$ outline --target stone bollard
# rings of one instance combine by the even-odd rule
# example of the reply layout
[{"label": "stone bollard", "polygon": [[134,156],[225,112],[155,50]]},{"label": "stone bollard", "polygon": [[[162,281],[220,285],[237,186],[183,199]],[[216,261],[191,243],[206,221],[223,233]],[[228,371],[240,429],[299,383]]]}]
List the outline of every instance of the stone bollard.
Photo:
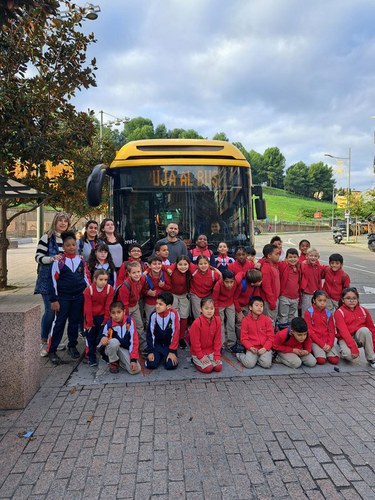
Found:
[{"label": "stone bollard", "polygon": [[20,303],[8,303],[0,304],[0,409],[24,409],[40,387],[40,370],[41,362],[39,353],[40,343],[40,305],[24,304]]}]

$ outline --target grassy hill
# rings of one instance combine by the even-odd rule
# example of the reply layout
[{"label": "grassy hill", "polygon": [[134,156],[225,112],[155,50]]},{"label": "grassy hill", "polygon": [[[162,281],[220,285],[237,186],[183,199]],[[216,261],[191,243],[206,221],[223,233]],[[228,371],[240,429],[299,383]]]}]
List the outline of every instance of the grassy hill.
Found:
[{"label": "grassy hill", "polygon": [[[267,187],[263,187],[263,191],[266,202],[268,219],[273,220],[276,214],[278,220],[296,222],[314,222],[313,216],[314,212],[321,211],[323,219],[330,219],[332,216],[332,203],[315,200],[308,198],[303,198],[296,195],[280,189]],[[335,216],[343,217],[344,210],[335,209]]]}]

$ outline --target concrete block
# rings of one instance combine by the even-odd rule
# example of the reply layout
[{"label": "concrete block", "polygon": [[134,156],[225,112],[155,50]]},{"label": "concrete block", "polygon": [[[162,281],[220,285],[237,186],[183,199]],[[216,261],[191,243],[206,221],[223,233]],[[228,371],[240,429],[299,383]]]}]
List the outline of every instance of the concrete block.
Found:
[{"label": "concrete block", "polygon": [[24,409],[40,387],[40,376],[41,360],[39,352],[40,342],[40,320],[41,314],[40,305],[23,304],[21,300],[17,304],[15,300],[10,303],[5,301],[0,307],[0,409]]}]

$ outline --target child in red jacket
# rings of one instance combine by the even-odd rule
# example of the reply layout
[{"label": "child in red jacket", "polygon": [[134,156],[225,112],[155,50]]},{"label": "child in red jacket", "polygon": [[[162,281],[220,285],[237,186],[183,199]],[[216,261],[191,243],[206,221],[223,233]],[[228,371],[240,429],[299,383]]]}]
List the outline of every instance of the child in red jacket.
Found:
[{"label": "child in red jacket", "polygon": [[266,244],[263,249],[264,258],[262,261],[261,273],[262,271],[262,283],[260,291],[260,295],[264,301],[264,314],[270,318],[275,326],[278,309],[278,300],[280,293],[280,276],[278,266],[280,251],[278,247],[270,244]]},{"label": "child in red jacket", "polygon": [[191,276],[189,269],[190,261],[188,257],[183,254],[176,259],[176,263],[171,265],[166,271],[169,275],[171,283],[171,291],[173,294],[174,299],[172,308],[178,311],[180,319],[180,330],[179,346],[182,350],[187,348],[187,344],[185,340],[185,336],[187,328],[187,323],[190,312],[190,301],[188,297],[189,288]]},{"label": "child in red jacket", "polygon": [[236,355],[240,362],[247,368],[254,368],[257,363],[264,368],[270,368],[272,365],[272,348],[274,337],[274,331],[271,319],[263,314],[264,302],[261,297],[255,296],[250,299],[250,314],[243,319],[241,326],[241,342],[247,352],[244,354],[239,353]]},{"label": "child in red jacket", "polygon": [[341,356],[348,361],[351,361],[359,356],[359,352],[358,347],[364,347],[365,356],[371,368],[375,368],[375,355],[374,351],[375,335],[375,326],[371,316],[368,310],[359,304],[359,295],[357,289],[352,287],[343,289],[342,297],[339,303],[339,308],[334,314],[337,332],[338,343],[341,350]]},{"label": "child in red jacket", "polygon": [[335,340],[335,328],[333,318],[333,316],[327,307],[327,302],[328,298],[326,293],[322,290],[318,290],[313,294],[312,301],[312,306],[306,310],[304,318],[307,324],[309,334],[312,340],[312,351],[316,359],[318,365],[322,365],[327,361],[335,366],[339,361],[338,354],[334,346]]},{"label": "child in red jacket", "polygon": [[134,243],[130,245],[128,253],[129,259],[123,262],[120,267],[117,276],[116,283],[116,287],[120,286],[129,275],[128,270],[128,264],[132,262],[138,262],[141,266],[142,271],[145,271],[148,267],[146,263],[141,260],[142,254],[142,249],[141,245],[137,243]]},{"label": "child in red jacket", "polygon": [[113,301],[114,291],[113,287],[108,284],[108,273],[104,270],[95,270],[93,277],[93,284],[86,288],[84,292],[84,320],[85,336],[89,365],[93,367],[97,366],[96,351],[98,342],[97,340],[102,331],[104,326],[110,317],[110,305]]},{"label": "child in red jacket", "polygon": [[311,246],[311,245],[310,241],[306,239],[302,239],[299,243],[299,249],[300,253],[299,260],[300,263],[304,262],[306,259],[306,255],[307,251]]},{"label": "child in red jacket", "polygon": [[249,314],[249,302],[251,297],[260,295],[259,291],[262,281],[262,273],[257,269],[252,269],[247,271],[243,279],[241,272],[235,278],[238,285],[236,288],[234,299],[234,303],[236,314],[236,326],[235,324],[237,342],[230,349],[232,353],[244,353],[244,347],[239,343],[242,320]]},{"label": "child in red jacket", "polygon": [[246,271],[256,268],[254,262],[247,260],[247,252],[246,247],[242,246],[238,246],[235,250],[234,255],[235,261],[229,264],[228,265],[228,270],[232,271],[236,275],[240,272],[244,278]]},{"label": "child in red jacket", "polygon": [[323,266],[320,265],[319,260],[320,254],[316,248],[308,248],[306,255],[306,261],[302,262],[301,267],[301,313],[303,318],[305,312],[311,305],[311,300],[313,295],[316,290],[322,290],[322,280]]},{"label": "child in red jacket", "polygon": [[287,249],[285,260],[279,263],[278,266],[280,277],[280,292],[277,321],[280,325],[287,326],[293,318],[298,316],[298,306],[300,294],[300,286],[301,276],[300,265],[298,261],[298,251],[294,248]]},{"label": "child in red jacket", "polygon": [[162,268],[162,258],[156,255],[150,257],[148,260],[149,269],[144,273],[145,279],[144,285],[142,290],[142,294],[145,298],[145,315],[148,323],[151,313],[155,310],[156,298],[158,294],[164,291],[170,291],[171,287],[170,279],[167,273]]},{"label": "child in red jacket", "polygon": [[192,361],[198,371],[205,373],[218,372],[222,371],[221,350],[222,345],[221,338],[221,326],[219,317],[215,316],[215,306],[211,297],[202,298],[201,305],[201,314],[192,324],[189,331],[190,343],[190,350],[192,357]]},{"label": "child in red jacket", "polygon": [[207,256],[201,255],[196,259],[196,265],[191,263],[190,266],[191,275],[190,288],[190,297],[192,314],[195,319],[200,315],[200,305],[203,298],[211,296],[215,283],[220,279],[221,273],[215,268],[211,268]]},{"label": "child in red jacket", "polygon": [[350,279],[348,274],[343,271],[343,256],[340,254],[332,254],[329,258],[329,266],[324,266],[322,276],[325,280],[323,287],[323,289],[327,294],[328,298],[327,307],[331,311],[332,315],[338,307],[338,303],[344,289],[350,287]]},{"label": "child in red jacket", "polygon": [[215,284],[212,295],[215,305],[215,314],[220,317],[222,333],[222,343],[224,347],[226,336],[227,338],[227,343],[226,345],[229,350],[234,344],[235,346],[237,340],[235,330],[235,316],[234,297],[237,286],[233,272],[227,270],[222,273],[222,279]]},{"label": "child in red jacket", "polygon": [[145,278],[142,274],[141,263],[134,261],[127,264],[129,275],[121,285],[117,288],[115,293],[116,299],[122,302],[124,306],[126,315],[130,315],[135,321],[139,338],[141,352],[146,355],[147,351],[147,347],[145,331],[143,322],[140,310],[139,303],[145,282]]},{"label": "child in red jacket", "polygon": [[277,353],[276,360],[291,368],[299,368],[302,364],[309,367],[312,367],[316,365],[316,358],[311,354],[312,346],[312,342],[308,334],[306,321],[302,318],[298,317],[292,320],[290,327],[276,333],[274,340],[273,348]]}]

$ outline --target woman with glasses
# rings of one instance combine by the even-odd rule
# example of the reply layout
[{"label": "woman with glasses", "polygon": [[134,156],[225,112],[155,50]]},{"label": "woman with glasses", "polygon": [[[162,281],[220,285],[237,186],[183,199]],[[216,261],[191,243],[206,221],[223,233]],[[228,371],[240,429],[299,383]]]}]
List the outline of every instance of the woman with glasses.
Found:
[{"label": "woman with glasses", "polygon": [[[51,268],[53,261],[62,259],[63,253],[61,233],[67,231],[70,225],[70,220],[69,215],[63,212],[58,212],[55,215],[50,228],[41,238],[38,243],[35,258],[38,265],[38,274],[34,294],[41,294],[44,304],[44,312],[41,321],[41,348],[40,355],[44,357],[48,356],[47,347],[48,336],[52,327],[54,316],[49,299]],[[62,346],[59,350],[66,347]]]},{"label": "woman with glasses", "polygon": [[374,351],[375,333],[375,326],[371,316],[368,310],[359,304],[359,295],[357,289],[352,287],[343,290],[339,306],[334,315],[336,325],[338,342],[341,350],[341,355],[346,361],[351,361],[359,356],[359,347],[363,347],[365,352],[365,356],[371,368],[375,368],[375,355]]}]

